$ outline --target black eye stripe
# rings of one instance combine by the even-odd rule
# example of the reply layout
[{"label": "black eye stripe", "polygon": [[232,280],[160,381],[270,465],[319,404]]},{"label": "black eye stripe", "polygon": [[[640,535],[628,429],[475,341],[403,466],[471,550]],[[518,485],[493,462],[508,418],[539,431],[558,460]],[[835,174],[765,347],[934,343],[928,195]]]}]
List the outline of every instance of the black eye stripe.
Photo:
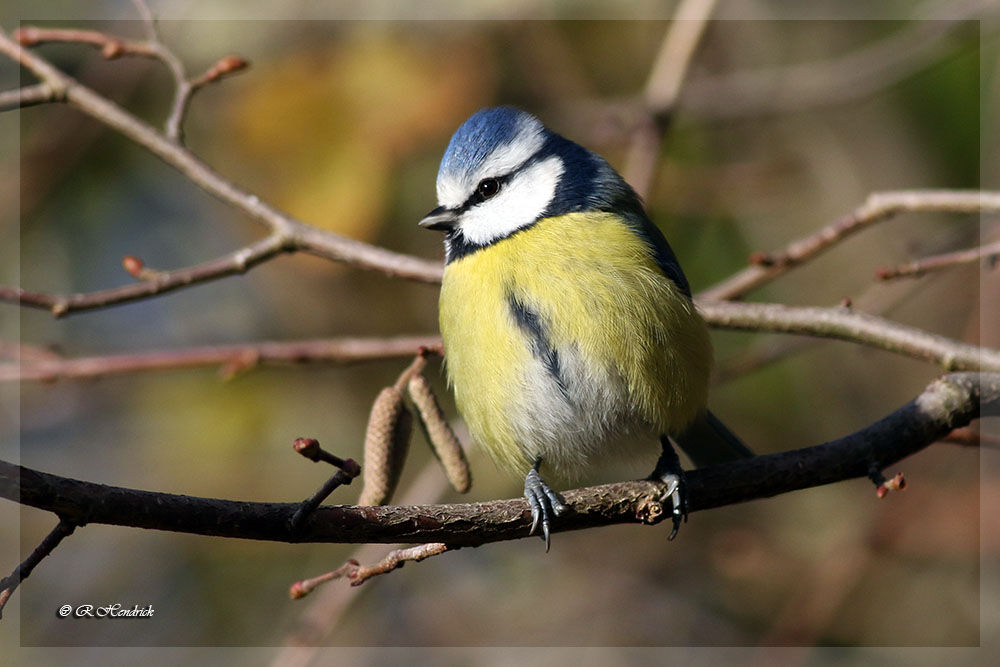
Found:
[{"label": "black eye stripe", "polygon": [[[473,207],[489,199],[499,193],[508,182],[519,173],[536,164],[550,155],[540,150],[526,160],[520,165],[508,173],[492,177],[488,177],[480,180],[473,192],[463,204],[454,210],[459,213],[464,212]],[[496,191],[488,195],[481,193],[480,188],[489,181],[495,181],[497,185]]]},{"label": "black eye stripe", "polygon": [[[505,184],[520,170],[520,168],[512,172],[495,177],[490,177],[482,179],[477,185],[473,192],[468,198],[457,210],[463,212],[491,198],[500,192]],[[484,191],[484,184],[486,187]]]}]

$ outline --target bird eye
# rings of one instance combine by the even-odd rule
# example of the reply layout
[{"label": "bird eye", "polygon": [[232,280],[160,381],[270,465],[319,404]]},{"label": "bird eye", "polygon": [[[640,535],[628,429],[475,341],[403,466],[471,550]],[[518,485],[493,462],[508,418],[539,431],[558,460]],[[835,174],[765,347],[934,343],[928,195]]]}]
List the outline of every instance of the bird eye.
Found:
[{"label": "bird eye", "polygon": [[500,189],[500,183],[499,179],[493,178],[487,178],[480,182],[477,187],[477,193],[481,200],[486,200],[496,195]]}]

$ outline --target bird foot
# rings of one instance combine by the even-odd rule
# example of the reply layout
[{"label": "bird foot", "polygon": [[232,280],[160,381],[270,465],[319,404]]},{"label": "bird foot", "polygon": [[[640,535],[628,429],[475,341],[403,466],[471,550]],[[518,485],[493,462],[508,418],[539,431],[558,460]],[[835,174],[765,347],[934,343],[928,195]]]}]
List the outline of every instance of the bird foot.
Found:
[{"label": "bird foot", "polygon": [[672,505],[672,529],[667,540],[673,540],[677,535],[681,522],[688,522],[688,498],[686,477],[676,452],[665,437],[662,441],[663,447],[662,452],[650,478],[661,482],[667,486],[659,501],[664,502],[669,498]]},{"label": "bird foot", "polygon": [[675,473],[662,474],[659,479],[667,486],[659,501],[665,502],[669,499],[672,505],[672,529],[667,540],[673,540],[677,535],[681,522],[688,522],[688,501],[685,478],[683,472]]},{"label": "bird foot", "polygon": [[542,538],[545,542],[547,553],[550,547],[550,527],[554,517],[569,509],[559,494],[552,490],[542,479],[538,472],[540,461],[535,463],[525,478],[524,489],[524,495],[532,512],[532,525],[528,535],[535,534],[540,524],[542,529]]}]

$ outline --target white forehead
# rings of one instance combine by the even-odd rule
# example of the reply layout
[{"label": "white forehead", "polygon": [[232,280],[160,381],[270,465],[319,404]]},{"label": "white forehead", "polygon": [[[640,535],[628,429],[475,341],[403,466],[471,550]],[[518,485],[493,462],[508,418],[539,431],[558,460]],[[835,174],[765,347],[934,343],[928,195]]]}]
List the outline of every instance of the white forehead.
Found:
[{"label": "white forehead", "polygon": [[439,205],[449,208],[455,208],[463,204],[481,180],[488,177],[502,176],[515,170],[535,154],[542,146],[545,140],[544,127],[538,120],[527,114],[523,114],[518,119],[513,135],[509,141],[498,144],[480,159],[471,161],[461,169],[442,170],[439,174],[437,182],[437,195]]}]

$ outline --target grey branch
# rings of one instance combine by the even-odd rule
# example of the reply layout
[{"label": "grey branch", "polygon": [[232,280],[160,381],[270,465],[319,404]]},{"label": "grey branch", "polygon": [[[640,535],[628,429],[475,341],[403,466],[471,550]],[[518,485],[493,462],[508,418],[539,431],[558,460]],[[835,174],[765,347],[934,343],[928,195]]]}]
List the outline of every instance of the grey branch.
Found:
[{"label": "grey branch", "polygon": [[777,304],[725,302],[699,299],[697,303],[699,311],[710,325],[720,328],[751,331],[766,331],[805,335],[849,341],[934,363],[947,371],[979,371],[1000,372],[1000,351],[961,342],[871,315],[842,308],[797,307]]},{"label": "grey branch", "polygon": [[792,268],[799,266],[855,233],[904,212],[935,212],[977,214],[1000,212],[1000,192],[951,190],[909,190],[872,193],[861,206],[813,234],[792,242],[782,250],[769,253],[757,253],[752,259],[752,265],[699,294],[704,299],[717,301],[740,298],[750,291],[772,281]]},{"label": "grey branch", "polygon": [[183,146],[56,68],[44,58],[25,49],[0,29],[0,52],[21,64],[51,89],[53,99],[64,102],[133,140],[176,169],[208,193],[240,210],[266,226],[279,245],[287,251],[300,251],[363,268],[381,271],[391,276],[429,283],[439,283],[443,269],[440,263],[390,251],[311,226],[284,213],[227,180]]},{"label": "grey branch", "polygon": [[217,345],[89,357],[64,358],[54,353],[25,355],[20,349],[9,351],[18,358],[0,364],[0,381],[53,381],[61,379],[78,379],[147,371],[217,366],[227,376],[262,365],[317,363],[345,364],[395,358],[410,358],[422,348],[438,350],[441,345],[441,338],[433,335],[384,338],[349,338],[308,340],[288,342],[271,341],[228,345]]},{"label": "grey branch", "polygon": [[47,84],[36,84],[16,89],[0,92],[0,112],[37,105],[53,101],[54,97],[52,89]]},{"label": "grey branch", "polygon": [[877,270],[876,277],[880,280],[890,280],[907,277],[919,277],[927,273],[966,264],[982,261],[986,261],[994,265],[1000,256],[1000,242],[993,243],[973,248],[935,255],[892,267],[883,267]]},{"label": "grey branch", "polygon": [[632,133],[624,173],[626,179],[641,197],[648,197],[653,175],[656,167],[664,133],[668,126],[694,54],[701,40],[715,5],[715,0],[684,0],[678,4],[664,38],[643,92],[643,111]]},{"label": "grey branch", "polygon": [[64,294],[54,294],[27,290],[15,287],[0,286],[0,300],[49,311],[55,317],[103,308],[147,298],[189,286],[243,273],[257,265],[287,250],[281,235],[274,234],[228,254],[191,267],[169,271],[144,271],[149,277],[128,285],[86,293]]},{"label": "grey branch", "polygon": [[[0,496],[22,504],[53,512],[76,523],[99,523],[227,537],[292,542],[377,543],[443,543],[452,548],[527,537],[532,517],[523,498],[466,504],[407,506],[325,506],[317,509],[297,532],[288,525],[299,503],[240,502],[127,489],[70,479],[0,461]],[[691,511],[698,511],[860,477],[870,477],[981,416],[1000,416],[1000,374],[948,374],[930,384],[917,398],[875,423],[855,433],[824,444],[689,471],[687,475]],[[566,491],[563,495],[572,509],[555,525],[558,532],[621,523],[656,523],[668,516],[660,502],[661,484],[648,480],[637,480]]]},{"label": "grey branch", "polygon": [[922,6],[919,18],[880,40],[853,51],[830,59],[692,79],[684,88],[680,103],[685,110],[698,118],[721,120],[781,113],[850,102],[872,94],[920,71],[955,49],[956,33],[963,28],[970,31],[978,30],[976,20],[983,17],[990,3],[979,0],[956,2],[942,2],[935,0]]}]

